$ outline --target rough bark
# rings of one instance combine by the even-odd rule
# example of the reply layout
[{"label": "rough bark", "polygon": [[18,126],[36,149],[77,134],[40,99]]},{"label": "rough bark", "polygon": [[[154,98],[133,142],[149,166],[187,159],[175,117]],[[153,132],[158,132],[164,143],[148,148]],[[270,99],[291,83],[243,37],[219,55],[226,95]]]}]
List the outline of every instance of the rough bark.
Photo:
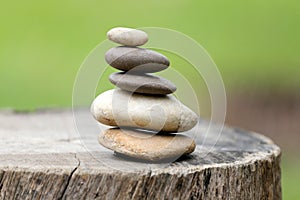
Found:
[{"label": "rough bark", "polygon": [[196,151],[191,155],[172,163],[153,164],[130,161],[120,157],[114,156],[112,152],[104,149],[97,143],[97,136],[99,129],[87,110],[75,110],[77,125],[74,125],[72,112],[67,110],[40,111],[33,113],[17,113],[10,111],[0,111],[0,199],[206,199],[281,199],[280,164],[280,149],[269,139],[258,134],[225,127],[220,136],[213,127],[209,133],[204,134],[208,127],[207,122],[200,120],[197,128],[191,133],[186,133],[194,136],[198,145]]}]

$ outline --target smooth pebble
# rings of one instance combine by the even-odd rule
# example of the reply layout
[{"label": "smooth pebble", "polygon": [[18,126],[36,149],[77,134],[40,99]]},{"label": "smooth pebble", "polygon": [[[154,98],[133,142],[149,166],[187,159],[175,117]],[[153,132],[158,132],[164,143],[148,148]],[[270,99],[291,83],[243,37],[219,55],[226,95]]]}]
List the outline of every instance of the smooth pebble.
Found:
[{"label": "smooth pebble", "polygon": [[128,92],[120,89],[112,89],[114,90],[109,90],[99,95],[92,104],[91,111],[95,119],[101,123],[112,126],[116,126],[123,127],[121,126],[134,127],[158,131],[171,132],[183,132],[191,129],[198,123],[198,117],[194,112],[184,105],[172,95],[163,95],[159,96],[155,95],[154,96]]},{"label": "smooth pebble", "polygon": [[127,46],[140,46],[145,44],[148,40],[148,35],[143,31],[135,29],[119,27],[117,27],[108,31],[107,34],[108,39],[116,43]]},{"label": "smooth pebble", "polygon": [[161,54],[152,50],[135,47],[128,47],[123,46],[119,47],[116,47],[112,48],[106,52],[105,57],[106,62],[110,65],[115,68],[123,71],[140,72],[145,72],[143,73],[152,72],[156,72],[161,71],[167,68],[170,64],[168,58]]},{"label": "smooth pebble", "polygon": [[101,133],[98,138],[99,143],[103,146],[116,152],[133,158],[151,161],[157,161],[169,159],[176,159],[184,155],[192,153],[195,149],[196,146],[194,140],[186,136],[178,134],[158,135],[152,135],[146,132],[139,131],[135,130],[130,130],[115,128],[111,129],[108,129]]},{"label": "smooth pebble", "polygon": [[110,82],[120,88],[128,91],[147,94],[154,94],[163,95],[172,93],[176,91],[176,86],[170,81],[164,78],[157,76],[146,74],[141,74],[119,73],[114,73],[109,76],[109,78]]}]

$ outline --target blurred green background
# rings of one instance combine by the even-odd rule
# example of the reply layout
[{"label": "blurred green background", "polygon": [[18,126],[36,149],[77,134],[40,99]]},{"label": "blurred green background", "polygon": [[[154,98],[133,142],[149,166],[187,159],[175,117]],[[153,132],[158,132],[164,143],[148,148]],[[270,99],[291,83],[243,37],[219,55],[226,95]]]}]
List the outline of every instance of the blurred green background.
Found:
[{"label": "blurred green background", "polygon": [[115,26],[142,27],[163,27],[177,30],[184,33],[198,41],[210,54],[218,66],[224,80],[228,96],[228,114],[227,123],[260,132],[273,138],[283,149],[283,199],[300,199],[300,194],[297,183],[300,178],[298,171],[300,164],[298,157],[300,142],[300,129],[299,124],[300,110],[299,106],[300,70],[300,1],[294,0],[260,0],[245,1],[231,0],[227,1],[205,0],[191,0],[181,1],[177,0],[151,1],[126,0],[120,1],[70,0],[60,1],[56,0],[46,1],[29,0],[17,1],[1,1],[0,12],[0,22],[1,26],[0,37],[0,108],[10,107],[19,110],[31,110],[43,107],[70,107],[72,102],[72,89],[77,71],[84,59],[95,46],[106,38],[106,31]]}]

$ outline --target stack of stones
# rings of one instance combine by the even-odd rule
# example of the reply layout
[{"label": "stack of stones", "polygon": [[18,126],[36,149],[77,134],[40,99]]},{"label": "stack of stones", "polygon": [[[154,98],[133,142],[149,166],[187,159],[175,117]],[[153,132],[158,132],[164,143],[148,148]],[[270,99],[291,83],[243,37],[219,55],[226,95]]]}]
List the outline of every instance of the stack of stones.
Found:
[{"label": "stack of stones", "polygon": [[103,146],[114,151],[117,155],[123,155],[128,158],[132,158],[150,161],[160,161],[179,158],[180,156],[192,153],[195,149],[195,142],[191,138],[179,133],[187,131],[191,129],[197,124],[198,118],[196,114],[173,96],[172,93],[176,91],[176,86],[170,81],[158,76],[147,74],[164,70],[169,67],[170,63],[168,58],[157,52],[147,49],[137,47],[145,44],[148,40],[148,36],[144,31],[127,28],[113,28],[107,33],[108,39],[123,46],[114,47],[106,52],[105,59],[109,65],[122,71],[110,75],[109,79],[111,83],[118,87],[118,89],[109,90],[99,95],[94,101],[91,107],[91,111],[95,119],[100,123],[114,127],[103,131],[99,136],[99,143]]}]

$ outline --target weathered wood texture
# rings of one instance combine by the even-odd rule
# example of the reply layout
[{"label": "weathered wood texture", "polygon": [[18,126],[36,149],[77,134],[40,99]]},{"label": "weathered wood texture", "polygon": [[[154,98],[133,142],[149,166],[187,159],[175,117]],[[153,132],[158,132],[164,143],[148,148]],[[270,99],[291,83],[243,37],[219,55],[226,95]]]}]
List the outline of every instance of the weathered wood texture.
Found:
[{"label": "weathered wood texture", "polygon": [[196,139],[198,144],[196,151],[192,155],[172,163],[157,164],[139,163],[114,156],[112,152],[104,149],[97,142],[97,136],[99,129],[87,110],[82,109],[75,112],[76,119],[81,122],[75,127],[72,112],[67,110],[39,111],[35,113],[15,113],[11,111],[0,111],[0,199],[116,199],[250,199],[281,199],[280,164],[280,150],[271,140],[258,134],[225,127],[219,136],[215,130],[217,126],[213,126],[209,133],[205,134],[209,124],[200,120],[199,125],[192,134],[199,135]]}]

